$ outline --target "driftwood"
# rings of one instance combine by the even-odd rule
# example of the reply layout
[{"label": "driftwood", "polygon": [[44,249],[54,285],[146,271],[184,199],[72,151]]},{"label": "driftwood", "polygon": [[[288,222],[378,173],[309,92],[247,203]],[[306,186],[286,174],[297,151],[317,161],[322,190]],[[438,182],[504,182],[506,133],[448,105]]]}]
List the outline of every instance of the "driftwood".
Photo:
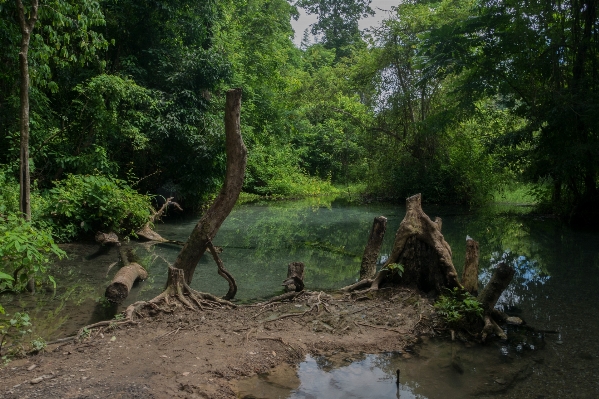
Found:
[{"label": "driftwood", "polygon": [[479,243],[467,235],[466,242],[466,253],[465,264],[462,276],[461,283],[466,291],[467,291],[474,296],[478,296],[478,280],[479,258]]},{"label": "driftwood", "polygon": [[136,280],[144,280],[148,278],[148,273],[143,267],[136,262],[130,262],[129,258],[133,256],[129,253],[125,253],[123,247],[119,247],[119,251],[123,267],[117,272],[112,281],[105,291],[105,297],[111,302],[119,304],[125,299],[126,299],[133,285]]},{"label": "driftwood", "polygon": [[181,211],[183,210],[178,203],[173,201],[173,197],[169,197],[171,198],[167,198],[165,202],[158,211],[152,210],[152,215],[147,223],[140,229],[136,233],[137,236],[144,239],[149,241],[153,241],[163,243],[171,243],[179,245],[185,244],[179,241],[166,239],[161,236],[152,229],[152,224],[158,220],[160,220],[170,205]]},{"label": "driftwood", "polygon": [[289,292],[293,291],[298,292],[302,291],[304,288],[304,264],[301,262],[291,262],[288,266],[287,277],[282,285],[285,286],[285,291]]},{"label": "driftwood", "polygon": [[383,216],[375,217],[372,227],[368,242],[365,248],[360,269],[360,280],[370,279],[374,277],[376,273],[376,263],[379,255],[386,229],[387,218]]}]

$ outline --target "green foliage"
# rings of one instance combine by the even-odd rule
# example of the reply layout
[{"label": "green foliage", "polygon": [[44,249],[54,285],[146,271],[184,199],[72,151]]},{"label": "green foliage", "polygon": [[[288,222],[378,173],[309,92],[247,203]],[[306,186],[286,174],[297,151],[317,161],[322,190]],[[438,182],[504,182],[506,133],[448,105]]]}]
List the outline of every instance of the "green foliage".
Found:
[{"label": "green foliage", "polygon": [[30,223],[15,214],[9,214],[5,216],[0,216],[0,260],[3,272],[0,272],[0,292],[5,290],[20,291],[24,290],[28,282],[33,277],[38,283],[46,279],[55,287],[56,285],[53,277],[47,274],[47,268],[54,256],[60,259],[66,256],[66,253],[55,244],[51,234],[47,231],[36,228]]},{"label": "green foliage", "polygon": [[263,196],[278,198],[298,198],[333,193],[337,191],[329,181],[323,181],[309,176],[297,166],[297,158],[293,151],[290,147],[280,149],[272,153],[262,146],[256,146],[249,156],[247,172],[245,183],[245,190]]},{"label": "green foliage", "polygon": [[[7,363],[11,358],[23,355],[24,351],[23,343],[26,335],[31,333],[31,323],[29,315],[26,313],[15,312],[13,316],[6,315],[0,319],[0,356],[4,363]],[[11,346],[8,351],[3,351],[7,343],[10,342]],[[4,314],[3,310],[1,313]]]},{"label": "green foliage", "polygon": [[322,36],[320,40],[327,48],[336,50],[339,57],[348,55],[351,51],[348,47],[361,42],[361,34],[359,28],[359,19],[374,15],[374,12],[370,6],[371,0],[298,0],[296,4],[303,7],[308,14],[316,14],[318,19],[312,26],[311,31],[313,35]]},{"label": "green foliage", "polygon": [[469,293],[457,287],[452,290],[446,289],[446,292],[440,296],[434,306],[449,326],[456,328],[463,325],[474,322],[478,319],[482,319],[483,315],[483,309],[478,301]]},{"label": "green foliage", "polygon": [[403,274],[404,270],[404,266],[401,264],[392,263],[388,265],[387,264],[386,269],[390,272],[392,277],[396,277],[394,276],[401,277]]},{"label": "green foliage", "polygon": [[127,235],[133,234],[138,229],[148,222],[151,212],[150,196],[140,194],[121,180],[97,175],[69,175],[66,179],[56,182],[55,187],[48,191],[49,205],[45,215],[45,221],[59,240],[69,240],[87,232],[108,231],[113,231],[118,234]]}]

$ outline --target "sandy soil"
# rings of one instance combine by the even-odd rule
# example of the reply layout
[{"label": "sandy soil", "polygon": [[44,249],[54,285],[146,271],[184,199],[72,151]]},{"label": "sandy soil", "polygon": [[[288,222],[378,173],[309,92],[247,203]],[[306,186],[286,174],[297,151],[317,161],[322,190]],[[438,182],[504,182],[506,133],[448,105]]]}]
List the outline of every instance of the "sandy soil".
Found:
[{"label": "sandy soil", "polygon": [[173,312],[137,319],[139,323],[133,326],[92,330],[90,336],[78,341],[49,345],[43,353],[11,362],[0,370],[0,397],[7,398],[235,398],[234,381],[253,374],[266,372],[283,363],[297,364],[303,360],[306,354],[319,355],[341,352],[345,353],[400,351],[407,356],[421,334],[433,334],[437,325],[431,301],[408,289],[388,288],[374,293],[334,296],[323,293],[313,293],[290,302],[232,309],[207,310],[195,312],[179,308]]}]

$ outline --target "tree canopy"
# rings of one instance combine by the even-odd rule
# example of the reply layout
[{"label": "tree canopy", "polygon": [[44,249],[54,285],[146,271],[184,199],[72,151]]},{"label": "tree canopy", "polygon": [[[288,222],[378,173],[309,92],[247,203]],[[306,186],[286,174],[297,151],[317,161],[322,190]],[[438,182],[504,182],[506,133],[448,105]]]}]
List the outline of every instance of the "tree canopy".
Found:
[{"label": "tree canopy", "polygon": [[[597,216],[599,165],[597,70],[599,61],[597,3],[590,0],[524,2],[520,0],[410,0],[393,7],[383,24],[361,33],[359,20],[374,13],[370,0],[253,0],[165,1],[135,2],[127,0],[40,0],[32,3],[23,1],[25,15],[30,16],[36,2],[40,11],[29,43],[29,156],[34,194],[40,198],[76,176],[95,176],[122,183],[142,194],[175,196],[188,209],[197,210],[214,196],[224,177],[223,113],[224,93],[231,87],[243,88],[242,127],[249,153],[244,191],[249,195],[284,197],[314,195],[361,183],[367,195],[399,200],[419,191],[428,201],[480,205],[513,184],[528,184],[541,207],[575,223]],[[23,79],[18,71],[21,33],[16,3],[0,0],[0,171],[9,184],[16,184],[19,166],[19,101]],[[311,30],[316,42],[295,46],[291,20],[298,17],[298,7],[318,18]],[[43,220],[41,201],[33,198],[33,219]]]}]

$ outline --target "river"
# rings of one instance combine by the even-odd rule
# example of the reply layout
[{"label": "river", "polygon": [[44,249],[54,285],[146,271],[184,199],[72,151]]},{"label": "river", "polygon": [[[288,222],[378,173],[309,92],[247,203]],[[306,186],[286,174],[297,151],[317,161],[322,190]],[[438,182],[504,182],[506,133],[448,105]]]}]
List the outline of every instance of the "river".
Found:
[{"label": "river", "polygon": [[[459,207],[424,205],[423,209],[430,217],[439,216],[443,219],[443,234],[453,250],[453,261],[460,274],[464,262],[465,238],[467,234],[480,242],[480,281],[489,281],[491,267],[500,260],[511,262],[516,269],[516,277],[498,303],[506,312],[519,316],[538,329],[560,331],[556,334],[512,334],[509,343],[495,343],[482,347],[425,338],[414,354],[366,354],[353,358],[308,359],[296,370],[281,373],[290,376],[287,385],[270,381],[274,376],[260,376],[246,382],[239,396],[292,398],[345,397],[459,398],[463,397],[500,398],[599,398],[598,362],[599,346],[595,334],[599,329],[599,233],[570,230],[554,219],[529,214],[530,208],[523,206],[495,204],[475,212]],[[405,212],[405,207],[394,205],[356,205],[316,198],[302,201],[275,202],[237,206],[222,226],[213,243],[223,248],[222,260],[238,282],[237,300],[247,302],[279,294],[289,261],[303,261],[306,265],[306,287],[312,290],[331,290],[356,281],[361,256],[374,216],[385,215],[389,221],[382,254],[390,252],[394,234]],[[70,258],[56,264],[52,271],[59,285],[56,293],[1,297],[7,311],[28,310],[34,321],[34,333],[48,340],[73,333],[83,325],[112,316],[118,311],[102,300],[103,291],[115,272],[116,250],[98,254],[95,244],[69,244],[64,246]],[[124,305],[156,296],[164,286],[167,262],[172,262],[180,248],[169,244],[151,246],[132,242],[138,257],[148,270],[151,278],[135,287]],[[213,260],[205,255],[196,270],[192,287],[223,296],[229,286],[217,273]],[[155,229],[166,238],[185,241],[196,221],[182,219],[158,224]],[[260,396],[260,392],[269,391],[275,387],[282,390],[275,396]],[[400,385],[396,384],[393,376],[397,368],[402,370]]]}]

